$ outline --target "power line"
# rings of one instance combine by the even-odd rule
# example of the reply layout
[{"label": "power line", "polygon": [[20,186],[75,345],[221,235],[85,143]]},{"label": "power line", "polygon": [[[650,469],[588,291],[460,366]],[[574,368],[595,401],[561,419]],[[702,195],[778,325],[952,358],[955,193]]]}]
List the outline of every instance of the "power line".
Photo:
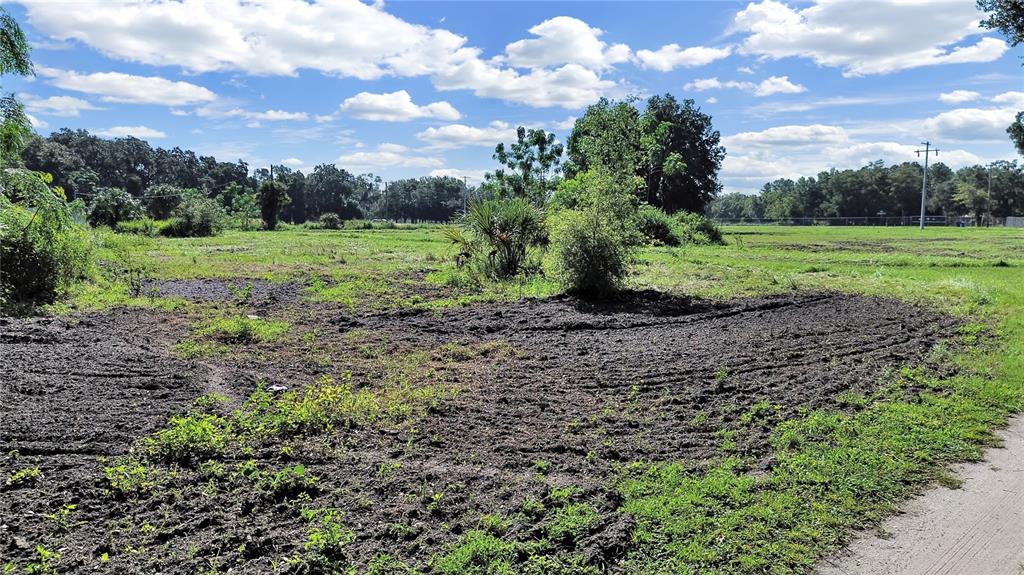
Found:
[{"label": "power line", "polygon": [[920,221],[920,228],[922,231],[925,227],[926,211],[927,178],[928,174],[928,166],[929,154],[934,153],[937,157],[939,149],[935,148],[930,148],[930,141],[921,142],[925,146],[925,150],[916,150],[915,152],[919,158],[923,151],[925,155],[925,160],[923,174]]}]

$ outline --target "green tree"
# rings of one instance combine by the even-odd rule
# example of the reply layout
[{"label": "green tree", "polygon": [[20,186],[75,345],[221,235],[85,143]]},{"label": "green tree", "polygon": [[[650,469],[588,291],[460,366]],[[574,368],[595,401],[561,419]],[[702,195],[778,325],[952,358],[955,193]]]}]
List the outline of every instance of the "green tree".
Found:
[{"label": "green tree", "polygon": [[271,180],[267,180],[262,183],[259,189],[258,198],[262,220],[263,220],[265,229],[270,230],[276,229],[279,216],[282,210],[290,201],[287,192],[287,186],[283,183]]},{"label": "green tree", "polygon": [[[21,103],[12,94],[0,97],[0,168],[16,164],[20,153],[27,143],[33,132],[28,118]],[[5,9],[0,6],[0,75],[14,74],[28,76],[33,74],[33,68],[30,56],[30,47],[21,28]]]},{"label": "green tree", "polygon": [[496,185],[495,193],[506,198],[525,198],[536,206],[544,206],[551,192],[557,187],[561,158],[565,147],[556,141],[555,134],[546,132],[542,129],[527,129],[521,126],[517,130],[517,142],[506,148],[504,143],[497,144],[493,158],[509,170],[499,169],[490,177]]},{"label": "green tree", "polygon": [[681,106],[671,94],[651,97],[640,120],[641,175],[645,182],[645,201],[670,213],[681,210],[702,213],[707,205],[722,190],[717,175],[726,151],[720,144],[720,133],[712,128],[710,116],[700,111],[691,99],[684,100]]},{"label": "green tree", "polygon": [[975,225],[981,226],[982,219],[988,208],[988,197],[986,192],[969,182],[965,182],[961,181],[956,183],[956,192],[954,196],[955,200],[965,209],[973,215],[975,220]]},{"label": "green tree", "polygon": [[987,17],[980,22],[981,26],[988,29],[998,30],[1006,36],[1010,41],[1011,46],[1016,46],[1024,41],[1024,4],[1019,0],[977,0],[976,5],[979,10],[985,12]]},{"label": "green tree", "polygon": [[640,160],[640,113],[633,104],[634,98],[616,102],[603,98],[594,104],[588,107],[581,118],[577,119],[567,142],[567,152],[568,160],[565,165],[565,173],[568,178],[591,169],[603,169],[613,174],[632,175],[637,173]]},{"label": "green tree", "polygon": [[169,217],[171,213],[180,201],[182,192],[181,188],[168,184],[157,184],[146,189],[143,195],[147,213],[151,218],[158,219],[165,219]]},{"label": "green tree", "polygon": [[1024,156],[1024,110],[1016,114],[1014,121],[1006,130],[1020,155]]}]

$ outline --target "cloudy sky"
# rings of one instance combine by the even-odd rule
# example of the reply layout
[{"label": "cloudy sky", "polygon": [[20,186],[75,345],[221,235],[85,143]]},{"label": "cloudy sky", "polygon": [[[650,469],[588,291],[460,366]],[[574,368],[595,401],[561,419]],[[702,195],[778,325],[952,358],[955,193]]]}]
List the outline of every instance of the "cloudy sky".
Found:
[{"label": "cloudy sky", "polygon": [[467,175],[471,183],[495,165],[490,155],[496,142],[514,137],[515,125],[544,127],[566,138],[575,116],[600,97],[669,93],[694,100],[711,116],[728,152],[721,177],[727,191],[753,192],[769,179],[813,174],[828,167],[856,167],[878,158],[893,162],[913,159],[918,143],[928,138],[942,150],[938,159],[954,167],[1017,157],[1004,131],[1016,111],[1024,108],[1024,73],[1021,47],[1011,50],[1000,36],[980,29],[973,0],[775,2],[419,2],[182,0],[145,2],[29,0],[7,6],[32,40],[37,72],[35,79],[4,79],[3,90],[18,92],[41,134],[64,127],[83,128],[106,137],[134,135],[162,147],[179,146],[226,160],[244,159],[253,166],[282,163],[305,171],[325,161],[358,173],[371,172],[390,178],[435,174]]}]

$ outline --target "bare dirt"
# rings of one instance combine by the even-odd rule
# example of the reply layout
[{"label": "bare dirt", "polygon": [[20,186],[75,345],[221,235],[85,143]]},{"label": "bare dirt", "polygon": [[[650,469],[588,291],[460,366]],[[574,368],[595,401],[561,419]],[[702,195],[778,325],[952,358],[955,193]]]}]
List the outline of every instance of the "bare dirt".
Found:
[{"label": "bare dirt", "polygon": [[[597,305],[564,298],[469,306],[444,312],[406,310],[366,315],[331,307],[262,305],[261,312],[291,319],[291,337],[278,343],[253,345],[218,357],[187,361],[176,356],[172,346],[190,336],[188,318],[145,310],[124,310],[73,318],[3,321],[0,358],[0,453],[18,452],[0,459],[0,556],[24,564],[36,555],[36,544],[60,552],[59,572],[192,573],[208,569],[266,573],[288,571],[287,558],[302,554],[306,524],[297,511],[303,506],[340,508],[356,539],[344,551],[353,565],[363,566],[378,553],[388,553],[429,573],[431,558],[478,524],[482,514],[514,514],[530,499],[545,500],[553,488],[571,486],[602,512],[601,524],[573,546],[594,565],[613,565],[630,541],[631,519],[616,512],[620,499],[611,484],[621,466],[636,461],[684,461],[696,468],[728,452],[745,456],[754,472],[772,467],[768,436],[773,423],[806,408],[839,405],[842,393],[874,391],[886,369],[923,362],[936,342],[955,331],[955,321],[893,300],[831,294],[804,294],[708,303],[646,291]],[[206,392],[222,393],[240,404],[259,380],[298,389],[320,376],[350,372],[356,385],[373,386],[384,362],[418,352],[426,354],[425,366],[458,393],[429,414],[394,426],[368,426],[279,442],[245,455],[270,472],[301,462],[320,480],[305,502],[265,502],[234,475],[198,481],[196,472],[184,469],[156,493],[128,498],[111,495],[102,468]],[[3,479],[28,466],[39,466],[44,476],[33,484],[3,485]],[[76,505],[73,521],[62,526],[50,516],[67,504]],[[452,359],[454,348],[478,350]],[[220,462],[233,470],[245,457]]]}]

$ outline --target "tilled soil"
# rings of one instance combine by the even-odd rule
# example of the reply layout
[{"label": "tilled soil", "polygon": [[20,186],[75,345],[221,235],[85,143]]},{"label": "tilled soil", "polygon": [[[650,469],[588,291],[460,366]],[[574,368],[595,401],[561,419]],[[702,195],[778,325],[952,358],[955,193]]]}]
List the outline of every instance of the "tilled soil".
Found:
[{"label": "tilled soil", "polygon": [[[807,408],[837,406],[840,394],[876,390],[886,369],[922,363],[932,346],[955,329],[955,321],[893,300],[831,294],[788,295],[711,304],[646,291],[597,305],[564,298],[469,306],[439,313],[413,310],[363,316],[330,307],[295,315],[295,340],[201,362],[176,359],[169,347],[189,334],[181,318],[133,309],[76,319],[5,320],[0,347],[0,450],[20,455],[0,459],[0,480],[29,465],[38,465],[45,476],[35,484],[0,487],[0,554],[25,563],[39,543],[61,551],[60,572],[190,573],[210,569],[258,573],[288,570],[286,559],[302,552],[305,532],[295,505],[262,503],[245,490],[178,481],[171,488],[134,501],[109,495],[99,458],[125,453],[135,439],[152,433],[201,394],[213,391],[241,400],[254,388],[257,373],[273,374],[270,380],[299,388],[320,375],[349,371],[358,385],[373,385],[376,359],[456,345],[502,344],[489,352],[437,366],[457,393],[436,411],[399,426],[361,428],[290,440],[250,454],[262,467],[273,470],[300,462],[319,478],[319,488],[305,505],[345,509],[345,523],[356,535],[345,552],[353,564],[363,566],[378,553],[388,553],[429,573],[431,558],[478,524],[481,514],[514,514],[529,498],[543,499],[553,487],[573,486],[603,514],[600,525],[574,546],[594,564],[613,566],[630,542],[631,519],[616,512],[619,501],[612,483],[622,465],[637,461],[683,461],[696,468],[727,453],[743,456],[755,473],[772,467],[768,440],[772,424]],[[57,531],[45,516],[74,503],[79,524]],[[298,336],[315,331],[316,362]]]}]

